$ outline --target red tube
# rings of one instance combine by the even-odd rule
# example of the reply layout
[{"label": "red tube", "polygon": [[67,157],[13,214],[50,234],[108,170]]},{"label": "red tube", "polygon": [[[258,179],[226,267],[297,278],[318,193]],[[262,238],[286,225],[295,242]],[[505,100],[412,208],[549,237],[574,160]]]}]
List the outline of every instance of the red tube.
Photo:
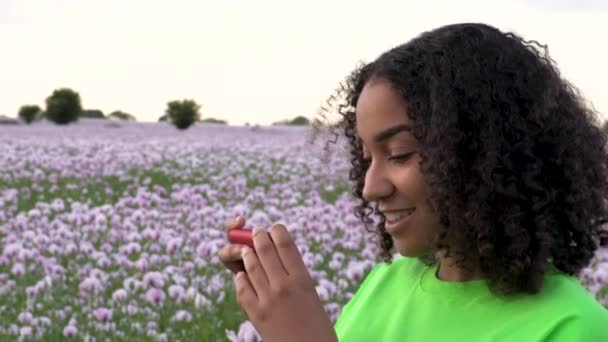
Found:
[{"label": "red tube", "polygon": [[246,229],[232,229],[228,231],[228,239],[230,243],[237,244],[241,244],[246,245],[253,249],[254,249],[253,241],[252,236],[252,230]]}]

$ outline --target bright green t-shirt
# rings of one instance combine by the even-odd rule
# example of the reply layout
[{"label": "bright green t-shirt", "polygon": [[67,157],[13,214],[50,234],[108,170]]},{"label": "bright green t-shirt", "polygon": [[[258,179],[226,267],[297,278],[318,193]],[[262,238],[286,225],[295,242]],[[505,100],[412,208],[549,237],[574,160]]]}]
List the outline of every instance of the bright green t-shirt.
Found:
[{"label": "bright green t-shirt", "polygon": [[488,342],[513,341],[518,342],[539,341],[578,342],[608,342],[608,311],[579,283],[577,278],[561,273],[554,267],[547,273],[541,292],[535,295],[520,294],[502,299],[492,294],[484,280],[475,280],[467,282],[445,282],[436,277],[437,265],[428,267],[416,258],[398,256],[389,266],[381,262],[372,269],[356,293],[344,308],[334,327],[340,342],[369,341],[373,342],[388,341],[410,341],[431,342],[440,341],[475,342],[479,341]]}]

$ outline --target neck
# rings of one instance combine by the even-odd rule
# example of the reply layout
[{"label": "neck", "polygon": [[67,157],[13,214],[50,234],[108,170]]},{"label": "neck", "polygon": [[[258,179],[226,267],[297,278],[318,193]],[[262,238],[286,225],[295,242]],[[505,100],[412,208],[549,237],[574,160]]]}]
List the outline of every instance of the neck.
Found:
[{"label": "neck", "polygon": [[440,264],[436,275],[439,279],[444,281],[459,282],[463,282],[481,279],[483,279],[481,272],[478,266],[475,267],[472,272],[467,272],[460,267],[456,265],[454,259],[450,257],[442,257],[438,260]]}]

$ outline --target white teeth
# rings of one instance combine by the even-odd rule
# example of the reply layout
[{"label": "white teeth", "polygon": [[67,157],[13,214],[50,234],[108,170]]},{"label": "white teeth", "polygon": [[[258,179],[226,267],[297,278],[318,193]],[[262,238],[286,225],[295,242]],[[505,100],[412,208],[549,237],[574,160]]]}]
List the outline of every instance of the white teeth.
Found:
[{"label": "white teeth", "polygon": [[411,210],[407,211],[398,212],[390,213],[386,213],[385,216],[386,220],[389,221],[397,221],[401,219],[410,215],[413,211]]}]

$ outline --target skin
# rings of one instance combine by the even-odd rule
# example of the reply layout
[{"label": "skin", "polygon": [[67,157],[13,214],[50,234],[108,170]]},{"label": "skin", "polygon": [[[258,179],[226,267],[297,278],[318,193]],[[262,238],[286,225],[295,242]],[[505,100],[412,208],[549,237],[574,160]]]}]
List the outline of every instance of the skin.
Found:
[{"label": "skin", "polygon": [[[223,264],[235,274],[235,285],[237,301],[264,341],[274,342],[283,341],[305,341],[338,342],[331,322],[316,291],[313,281],[293,240],[284,225],[275,224],[268,231],[264,228],[254,230],[253,239],[255,250],[243,245],[229,244],[221,249],[218,255]],[[227,230],[244,227],[245,220],[239,217],[227,223]]]},{"label": "skin", "polygon": [[[364,158],[371,161],[365,177],[363,196],[368,202],[377,202],[380,211],[389,211],[416,207],[415,211],[404,228],[394,232],[392,236],[397,250],[401,255],[409,257],[418,257],[433,251],[435,237],[440,227],[439,216],[434,210],[429,200],[429,188],[419,167],[420,157],[416,140],[411,132],[407,130],[393,131],[393,135],[385,135],[383,140],[376,139],[379,133],[398,125],[412,126],[413,122],[408,117],[405,101],[388,81],[372,78],[364,87],[358,100],[356,108],[356,122],[358,135],[362,141]],[[482,278],[478,270],[471,277],[465,278],[458,266],[454,265],[453,260],[442,256],[440,252],[440,265],[437,275],[439,279],[447,281],[465,281]]]}]

